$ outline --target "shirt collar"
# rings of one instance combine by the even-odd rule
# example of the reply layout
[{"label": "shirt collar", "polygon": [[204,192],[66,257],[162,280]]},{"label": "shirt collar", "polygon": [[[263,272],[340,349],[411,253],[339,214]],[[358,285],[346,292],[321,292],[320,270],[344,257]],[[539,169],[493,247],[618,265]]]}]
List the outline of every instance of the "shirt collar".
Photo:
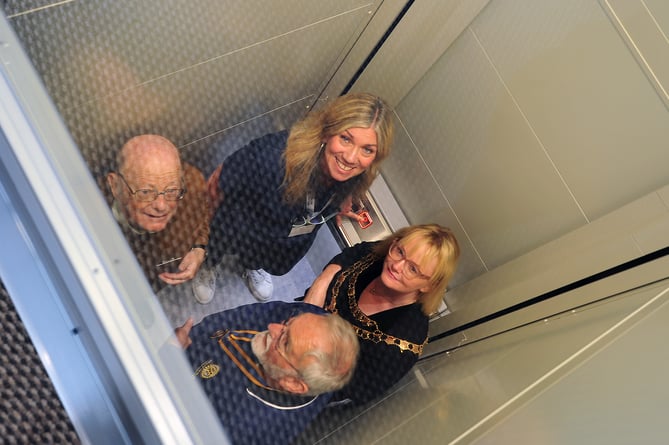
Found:
[{"label": "shirt collar", "polygon": [[114,199],[112,203],[112,212],[114,217],[118,224],[125,228],[129,229],[134,233],[138,235],[142,235],[148,233],[156,233],[154,232],[150,232],[143,229],[138,228],[132,225],[120,208],[119,200]]}]

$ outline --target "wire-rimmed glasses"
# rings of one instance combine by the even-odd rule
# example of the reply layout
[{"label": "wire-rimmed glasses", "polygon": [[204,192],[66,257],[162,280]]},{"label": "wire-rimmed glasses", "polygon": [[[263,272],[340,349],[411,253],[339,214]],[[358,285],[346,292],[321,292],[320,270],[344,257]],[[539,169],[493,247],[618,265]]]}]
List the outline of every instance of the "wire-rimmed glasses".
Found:
[{"label": "wire-rimmed glasses", "polygon": [[405,250],[399,242],[396,239],[391,245],[388,254],[392,260],[399,262],[403,261],[402,271],[406,278],[411,279],[419,278],[427,280],[432,278],[423,274],[415,263],[407,258]]},{"label": "wire-rimmed glasses", "polygon": [[285,351],[288,340],[286,336],[291,321],[293,317],[290,317],[279,324],[282,326],[281,331],[275,341],[274,346],[277,352],[284,360],[295,372],[298,376],[302,373],[295,367],[287,357]]},{"label": "wire-rimmed glasses", "polygon": [[121,173],[117,172],[117,174],[122,180],[128,189],[133,198],[141,202],[151,202],[157,199],[161,195],[163,195],[165,200],[170,201],[177,201],[182,199],[186,193],[186,187],[170,187],[160,192],[154,189],[143,189],[133,190]]}]

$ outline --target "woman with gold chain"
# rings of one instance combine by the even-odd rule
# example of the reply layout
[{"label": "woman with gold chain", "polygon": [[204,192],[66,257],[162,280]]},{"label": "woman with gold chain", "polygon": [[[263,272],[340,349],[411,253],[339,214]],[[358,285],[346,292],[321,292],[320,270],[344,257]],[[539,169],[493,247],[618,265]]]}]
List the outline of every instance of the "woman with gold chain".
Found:
[{"label": "woman with gold chain", "polygon": [[417,361],[427,340],[429,315],[437,310],[456,265],[460,252],[458,243],[450,229],[434,224],[405,227],[381,241],[361,243],[347,249],[332,259],[307,292],[304,301],[338,314],[354,326],[360,341],[360,357],[355,373],[350,383],[337,394],[337,399],[361,403],[368,401],[382,394],[406,374]]}]

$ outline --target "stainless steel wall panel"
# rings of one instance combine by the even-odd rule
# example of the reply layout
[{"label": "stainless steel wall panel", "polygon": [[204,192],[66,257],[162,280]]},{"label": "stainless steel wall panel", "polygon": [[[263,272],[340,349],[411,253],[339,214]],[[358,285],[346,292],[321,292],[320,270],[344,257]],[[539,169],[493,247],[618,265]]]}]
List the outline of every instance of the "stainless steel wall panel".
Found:
[{"label": "stainless steel wall panel", "polygon": [[638,2],[647,9],[648,13],[652,16],[653,20],[660,29],[664,35],[669,35],[669,4],[668,4],[662,0],[645,0],[642,2]]},{"label": "stainless steel wall panel", "polygon": [[[427,71],[442,55],[485,6],[490,0],[422,0],[412,4],[393,32],[379,49],[378,53],[361,75],[354,85],[354,89],[360,91],[372,91],[387,99],[393,107],[397,106],[405,95],[416,85]],[[400,5],[405,2],[395,1],[392,5]]]},{"label": "stainless steel wall panel", "polygon": [[[487,268],[492,268],[530,250],[542,241],[586,223],[558,174],[544,153],[539,142],[474,36],[467,31],[450,47],[448,53],[436,63],[396,109],[428,169],[472,241]],[[421,192],[409,186],[394,188],[400,203]],[[406,162],[399,152],[387,164]],[[407,150],[407,156],[416,156]]]},{"label": "stainless steel wall panel", "polygon": [[[664,412],[669,393],[665,380],[669,364],[669,355],[664,347],[669,308],[666,297],[668,289],[654,287],[655,293],[646,292],[647,297],[658,298],[655,302],[648,300],[649,307],[638,307],[639,313],[619,314],[617,321],[622,322],[619,328],[603,334],[602,338],[593,341],[579,358],[575,353],[574,363],[564,363],[563,369],[555,369],[555,374],[546,376],[518,395],[495,416],[487,418],[455,443],[497,444],[502,443],[561,443],[607,445],[636,443],[657,444],[666,443],[669,439]],[[558,336],[565,337],[570,334],[562,331]]]},{"label": "stainless steel wall panel", "polygon": [[[193,150],[227,129],[303,101],[304,108],[287,122],[281,117],[283,127],[256,128],[246,139],[289,126],[313,105],[323,87],[371,17],[369,12],[378,6],[363,1],[330,2],[292,1],[283,3],[220,1],[99,1],[92,2],[53,2],[50,7],[12,16],[12,23],[75,139],[93,170],[104,170],[111,153],[132,135],[144,132],[164,134],[180,146],[189,146],[189,157],[197,157]],[[203,152],[201,166],[205,171],[214,166],[208,164],[209,152]],[[7,5],[7,13],[17,13],[13,5]],[[227,152],[238,147],[226,147]]]},{"label": "stainless steel wall panel", "polygon": [[664,377],[669,366],[669,357],[660,346],[669,314],[667,302],[668,284],[665,280],[563,316],[552,318],[472,344],[420,363],[413,374],[404,379],[383,402],[371,407],[343,427],[335,429],[319,443],[328,444],[348,443],[355,444],[381,443],[388,444],[422,443],[429,444],[516,444],[520,443],[627,444],[633,442],[664,443],[666,436],[662,408],[667,398]]},{"label": "stainless steel wall panel", "polygon": [[[130,135],[145,132],[160,133],[180,145],[207,137],[227,127],[273,111],[295,100],[311,96],[311,101],[322,77],[327,73],[329,66],[317,63],[306,63],[300,54],[312,53],[317,46],[334,52],[346,42],[327,37],[317,29],[308,29],[300,35],[291,34],[278,41],[269,42],[196,67],[181,75],[167,76],[145,84],[139,84],[128,90],[63,110],[63,115],[83,153],[96,164],[92,157],[96,152],[104,155],[122,144]],[[254,73],[251,85],[249,73]]]},{"label": "stainless steel wall panel", "polygon": [[[395,110],[402,125],[393,156],[382,167],[388,184],[411,222],[435,221],[451,225],[455,219],[465,252],[453,285],[458,286],[486,271],[499,267],[652,192],[667,184],[666,166],[669,152],[664,147],[669,131],[669,115],[660,91],[641,64],[646,62],[664,87],[667,45],[667,9],[662,2],[547,1],[526,3],[504,0],[493,0],[482,6],[452,2],[435,9],[430,2],[415,2],[355,87],[375,87],[378,92],[395,98],[397,91],[405,91]],[[437,30],[444,32],[432,22],[449,23],[464,32],[447,43],[432,41]],[[412,81],[404,77],[406,64],[414,61],[425,73]],[[432,34],[414,32],[420,25],[408,26],[418,17],[427,17]],[[585,275],[603,265],[608,255],[602,252],[598,263],[580,264]],[[654,234],[639,235],[645,245],[657,245],[662,224]],[[627,246],[636,246],[630,231],[618,254],[628,255]],[[399,71],[375,83],[373,74],[393,70]],[[601,228],[611,236],[621,236],[616,227]],[[581,251],[580,246],[567,247],[553,242],[554,248]],[[390,48],[411,48],[393,55]],[[613,23],[613,13],[622,22],[619,28]],[[430,65],[434,52],[442,51]],[[606,249],[604,243],[592,249]]]},{"label": "stainless steel wall panel", "polygon": [[295,121],[302,117],[312,102],[314,96],[308,96],[302,99],[267,111],[262,114],[255,114],[247,120],[220,129],[215,132],[181,146],[183,159],[197,166],[207,175],[228,156],[237,149],[251,140],[253,136],[267,131],[271,129],[289,128]]},{"label": "stainless steel wall panel", "polygon": [[[10,17],[30,13],[41,8],[47,8],[51,6],[56,2],[53,0],[6,0],[3,4],[3,9],[5,14]],[[66,0],[65,2],[61,1],[56,3],[68,3],[75,0]]]},{"label": "stainless steel wall panel", "polygon": [[[67,108],[89,99],[115,93],[140,83],[175,74],[193,67],[257,45],[330,22],[336,22],[338,29],[322,29],[330,38],[351,37],[351,15],[356,23],[366,16],[366,11],[359,12],[358,7],[367,3],[358,1],[338,2],[312,2],[301,0],[285,1],[279,5],[260,0],[246,2],[201,0],[185,2],[181,1],[148,0],[140,2],[123,0],[99,0],[61,4],[29,14],[18,16],[11,21],[21,40],[31,43],[25,46],[37,69],[47,80],[47,87],[60,108]],[[82,95],[80,81],[87,80],[81,72],[68,73],[68,70],[101,69],[94,75],[104,75],[104,70],[114,66],[117,61],[132,68],[137,74],[136,79],[108,76],[109,84]],[[271,67],[270,59],[258,62]],[[310,59],[310,63],[317,63],[318,59]],[[110,65],[104,66],[106,56]],[[323,50],[321,58],[328,53]]]},{"label": "stainless steel wall panel", "polygon": [[[403,125],[397,125],[397,129],[392,154],[383,164],[383,176],[389,178],[389,186],[398,203],[409,217],[409,222],[414,223],[433,220],[434,215],[442,212],[446,209],[450,210],[449,205],[438,185],[434,175],[441,176],[441,171],[432,171],[422,157],[420,152]],[[416,199],[418,190],[420,193],[420,199]]]},{"label": "stainless steel wall panel", "polygon": [[629,2],[614,0],[609,0],[601,3],[609,18],[634,57],[650,82],[655,88],[659,96],[663,99],[665,106],[669,107],[669,62],[664,55],[669,48],[667,37],[669,30],[669,8],[666,2],[641,1],[637,2]]},{"label": "stainless steel wall panel", "polygon": [[383,165],[383,176],[389,178],[389,187],[398,203],[409,218],[409,223],[417,224],[423,222],[436,222],[453,229],[461,247],[461,257],[451,283],[456,284],[466,282],[469,278],[479,275],[487,270],[467,232],[459,220],[450,203],[449,199],[445,196],[438,178],[444,174],[440,169],[429,165],[422,157],[420,152],[402,126],[398,126],[393,154]]},{"label": "stainless steel wall panel", "polygon": [[[669,158],[665,142],[669,137],[669,115],[662,100],[649,85],[648,80],[598,2],[568,1],[549,1],[526,4],[504,1],[491,2],[473,24],[472,28],[512,96],[527,119],[527,125],[531,127],[589,221],[666,184],[667,178],[665,166]],[[669,49],[664,41],[664,52]]]}]

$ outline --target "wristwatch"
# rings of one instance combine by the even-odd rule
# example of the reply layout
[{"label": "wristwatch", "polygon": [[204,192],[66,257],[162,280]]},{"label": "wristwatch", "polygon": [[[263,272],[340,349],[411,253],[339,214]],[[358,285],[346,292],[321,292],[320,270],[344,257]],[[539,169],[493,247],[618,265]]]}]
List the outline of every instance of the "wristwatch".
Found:
[{"label": "wristwatch", "polygon": [[203,244],[193,244],[191,248],[191,250],[199,248],[199,249],[203,249],[205,254],[205,258],[206,258],[208,253],[207,250],[207,246]]}]

